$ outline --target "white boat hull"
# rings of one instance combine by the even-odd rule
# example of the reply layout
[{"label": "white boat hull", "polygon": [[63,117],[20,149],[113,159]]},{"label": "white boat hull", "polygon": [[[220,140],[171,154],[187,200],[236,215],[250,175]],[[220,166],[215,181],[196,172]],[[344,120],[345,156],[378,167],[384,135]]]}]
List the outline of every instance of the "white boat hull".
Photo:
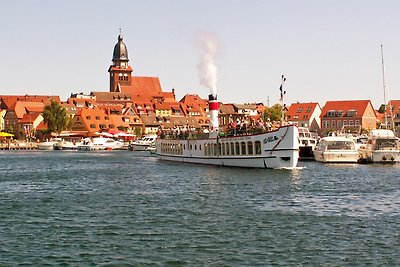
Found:
[{"label": "white boat hull", "polygon": [[362,150],[361,155],[362,153],[362,160],[366,162],[373,163],[399,163],[400,161],[400,150],[374,150],[372,151]]},{"label": "white boat hull", "polygon": [[400,163],[400,140],[394,135],[393,131],[385,129],[377,129],[372,131],[367,142],[363,149],[360,148],[361,162],[368,163]]},{"label": "white boat hull", "polygon": [[315,160],[319,162],[330,163],[357,163],[359,159],[359,153],[356,151],[327,151],[323,152],[314,150],[314,154]]},{"label": "white boat hull", "polygon": [[240,167],[259,168],[293,168],[297,166],[299,154],[298,128],[294,125],[290,125],[279,128],[275,131],[260,134],[239,136],[211,138],[193,139],[157,139],[156,146],[158,158],[162,160],[181,162]]}]

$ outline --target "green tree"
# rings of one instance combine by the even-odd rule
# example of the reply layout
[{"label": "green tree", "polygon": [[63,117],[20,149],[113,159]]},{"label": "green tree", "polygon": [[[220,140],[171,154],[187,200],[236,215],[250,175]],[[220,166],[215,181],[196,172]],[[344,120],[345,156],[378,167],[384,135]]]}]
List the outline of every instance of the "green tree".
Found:
[{"label": "green tree", "polygon": [[385,112],[386,106],[385,104],[381,104],[381,106],[379,108],[378,112],[382,114],[386,113]]},{"label": "green tree", "polygon": [[282,106],[278,103],[271,107],[267,108],[264,113],[264,118],[265,120],[269,119],[272,121],[279,121],[281,120],[281,116]]},{"label": "green tree", "polygon": [[70,123],[69,117],[67,116],[65,108],[64,108],[57,103],[57,102],[53,100],[50,105],[45,106],[43,114],[44,121],[47,125],[50,132],[60,133],[62,131],[68,129],[68,126]]}]

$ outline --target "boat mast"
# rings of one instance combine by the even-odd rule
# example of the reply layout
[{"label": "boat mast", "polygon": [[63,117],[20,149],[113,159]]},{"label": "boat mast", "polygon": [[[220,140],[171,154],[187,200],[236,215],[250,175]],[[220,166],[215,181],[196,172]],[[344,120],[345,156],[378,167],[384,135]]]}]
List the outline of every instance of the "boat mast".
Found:
[{"label": "boat mast", "polygon": [[[381,54],[382,70],[382,74],[383,80],[382,78],[383,83],[384,97],[384,102],[385,110],[384,108],[385,124],[385,128],[386,130],[388,125],[387,110],[387,103],[386,96],[387,90],[386,85],[385,72],[384,57],[383,50],[383,46],[381,43]],[[391,106],[390,101],[389,102],[388,106],[391,114],[392,122],[392,128],[394,131],[394,125]]]},{"label": "boat mast", "polygon": [[281,77],[280,94],[281,111],[281,126],[285,125],[284,124],[284,96],[286,93],[287,92],[283,90],[283,86],[286,80],[286,76],[285,78],[283,74]]}]

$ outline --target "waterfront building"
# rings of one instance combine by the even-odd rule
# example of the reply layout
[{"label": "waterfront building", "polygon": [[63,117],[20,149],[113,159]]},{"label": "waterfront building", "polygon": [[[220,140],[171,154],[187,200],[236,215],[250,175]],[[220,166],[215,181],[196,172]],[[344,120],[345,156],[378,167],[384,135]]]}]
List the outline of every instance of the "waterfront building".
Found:
[{"label": "waterfront building", "polygon": [[302,103],[296,102],[298,103],[292,103],[288,109],[286,116],[288,121],[296,123],[300,127],[307,127],[310,131],[315,132],[320,132],[321,128],[321,122],[320,117],[322,110],[319,104],[315,102]]},{"label": "waterfront building", "polygon": [[321,117],[322,132],[326,134],[331,131],[340,131],[344,128],[349,129],[353,128],[354,130],[359,129],[363,129],[368,130],[376,129],[377,123],[377,115],[374,109],[370,100],[345,100],[341,101],[327,101],[325,105],[322,109],[320,119]]}]

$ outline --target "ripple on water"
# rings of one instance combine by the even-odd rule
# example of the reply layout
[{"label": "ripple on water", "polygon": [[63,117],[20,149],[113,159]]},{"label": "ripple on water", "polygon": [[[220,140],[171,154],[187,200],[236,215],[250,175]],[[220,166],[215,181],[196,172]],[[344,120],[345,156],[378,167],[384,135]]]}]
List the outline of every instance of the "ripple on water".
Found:
[{"label": "ripple on water", "polygon": [[35,153],[0,153],[0,238],[0,266],[27,265],[41,266],[48,265],[84,266],[113,265],[119,266],[164,265],[216,266],[321,265],[400,265],[397,255],[400,241],[399,191],[398,166],[360,165],[324,165],[313,162],[302,163],[299,170],[252,170],[160,162],[146,154],[108,151],[97,153],[60,152]]}]

